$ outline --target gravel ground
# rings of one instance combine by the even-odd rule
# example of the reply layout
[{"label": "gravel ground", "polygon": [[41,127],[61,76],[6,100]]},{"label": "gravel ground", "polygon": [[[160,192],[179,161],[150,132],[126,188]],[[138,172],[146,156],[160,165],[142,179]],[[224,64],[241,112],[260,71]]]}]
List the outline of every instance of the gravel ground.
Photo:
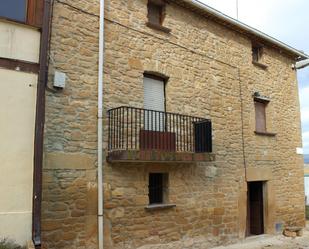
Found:
[{"label": "gravel ground", "polygon": [[268,236],[266,235],[248,238],[241,243],[236,244],[228,246],[224,246],[213,248],[214,249],[309,249],[309,229],[307,228],[304,232],[303,237],[289,238],[282,235],[274,236]]},{"label": "gravel ground", "polygon": [[[212,249],[309,249],[309,224],[307,220],[307,227],[303,231],[303,236],[294,238],[286,237],[282,235],[275,235],[277,236],[270,235],[266,235],[254,236],[247,238],[243,241],[239,243],[231,245],[211,248]],[[194,240],[182,241],[178,241],[167,245],[165,244],[157,245],[159,244],[149,245],[145,245],[137,249],[181,249],[196,248],[211,249],[206,245],[204,238],[195,238]]]}]

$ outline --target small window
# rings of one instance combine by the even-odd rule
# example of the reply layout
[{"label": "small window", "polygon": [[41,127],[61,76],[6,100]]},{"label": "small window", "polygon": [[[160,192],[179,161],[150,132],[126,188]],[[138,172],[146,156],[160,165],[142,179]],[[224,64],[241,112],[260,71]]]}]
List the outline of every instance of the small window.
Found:
[{"label": "small window", "polygon": [[260,62],[263,54],[263,46],[259,44],[252,44],[252,58],[253,62]]},{"label": "small window", "polygon": [[27,13],[27,0],[1,0],[0,16],[6,18],[22,22],[24,22],[26,21]]},{"label": "small window", "polygon": [[256,131],[259,132],[266,132],[266,109],[267,103],[265,102],[255,101],[255,109],[256,127]]},{"label": "small window", "polygon": [[148,21],[149,23],[162,26],[164,17],[164,10],[165,6],[163,1],[157,1],[159,0],[153,1],[155,0],[151,0],[149,1],[148,2]]},{"label": "small window", "polygon": [[149,176],[149,187],[148,185],[149,191],[149,204],[162,204],[167,202],[167,198],[168,180],[168,174],[164,173],[150,173]]}]

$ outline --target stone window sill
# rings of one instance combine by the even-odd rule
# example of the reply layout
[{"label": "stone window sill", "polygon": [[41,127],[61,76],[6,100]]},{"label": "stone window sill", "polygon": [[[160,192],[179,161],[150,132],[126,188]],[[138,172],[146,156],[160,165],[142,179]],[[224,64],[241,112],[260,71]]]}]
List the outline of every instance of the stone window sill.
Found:
[{"label": "stone window sill", "polygon": [[172,30],[161,25],[149,22],[146,22],[146,26],[148,26],[150,28],[161,31],[166,33],[170,33],[171,31]]},{"label": "stone window sill", "polygon": [[269,67],[268,66],[264,64],[260,63],[256,61],[252,61],[252,64],[265,70]]},{"label": "stone window sill", "polygon": [[159,210],[166,209],[170,209],[176,207],[176,204],[151,204],[147,206],[144,208],[148,211]]},{"label": "stone window sill", "polygon": [[268,136],[273,137],[277,135],[276,133],[266,132],[258,131],[253,132],[257,135]]}]

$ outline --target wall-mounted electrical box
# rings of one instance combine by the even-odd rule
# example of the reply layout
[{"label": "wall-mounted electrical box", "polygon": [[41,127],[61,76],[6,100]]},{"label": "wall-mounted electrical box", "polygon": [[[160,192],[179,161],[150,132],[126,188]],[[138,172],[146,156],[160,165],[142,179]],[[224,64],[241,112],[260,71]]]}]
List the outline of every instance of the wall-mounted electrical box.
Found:
[{"label": "wall-mounted electrical box", "polygon": [[65,87],[66,79],[66,74],[62,72],[58,71],[55,71],[54,78],[53,86],[59,88],[63,88]]}]

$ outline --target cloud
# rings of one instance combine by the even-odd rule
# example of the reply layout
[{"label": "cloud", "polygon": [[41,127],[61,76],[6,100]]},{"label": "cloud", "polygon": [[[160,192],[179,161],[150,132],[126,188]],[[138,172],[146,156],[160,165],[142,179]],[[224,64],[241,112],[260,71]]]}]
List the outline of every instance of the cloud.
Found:
[{"label": "cloud", "polygon": [[304,152],[305,154],[309,154],[309,84],[305,87],[300,89],[299,97],[300,95],[301,112],[302,129],[303,131],[302,136]]},{"label": "cloud", "polygon": [[302,133],[303,142],[303,146],[305,154],[309,154],[309,131],[305,132]]},{"label": "cloud", "polygon": [[[260,0],[258,1],[238,0],[238,4],[239,20],[253,27],[286,43],[301,50],[307,51],[309,54],[309,34],[307,25],[309,22],[308,8],[309,10],[309,1],[305,0]],[[236,19],[236,0],[199,0],[202,2]]]},{"label": "cloud", "polygon": [[299,90],[300,103],[302,107],[306,108],[308,107],[309,109],[309,83],[308,85],[300,89]]},{"label": "cloud", "polygon": [[[309,8],[309,0],[261,0],[257,1],[251,0],[238,0],[238,4],[239,20],[244,23],[265,33],[289,45],[305,52],[309,55],[309,34],[308,30],[309,16],[308,12]],[[303,141],[304,151],[309,154],[309,67],[298,71],[299,90],[303,133]],[[236,0],[199,0],[202,2],[236,19]]]},{"label": "cloud", "polygon": [[[309,131],[309,84],[307,87],[303,88],[300,89],[300,93],[299,94],[300,98],[301,112],[301,117],[303,129],[303,131]],[[309,143],[309,137],[307,137],[308,141]]]},{"label": "cloud", "polygon": [[298,79],[298,81],[301,92],[303,88],[309,87],[309,67],[297,71]]},{"label": "cloud", "polygon": [[306,128],[309,124],[309,108],[302,108],[301,111],[301,118],[302,124],[305,130],[306,130]]}]

